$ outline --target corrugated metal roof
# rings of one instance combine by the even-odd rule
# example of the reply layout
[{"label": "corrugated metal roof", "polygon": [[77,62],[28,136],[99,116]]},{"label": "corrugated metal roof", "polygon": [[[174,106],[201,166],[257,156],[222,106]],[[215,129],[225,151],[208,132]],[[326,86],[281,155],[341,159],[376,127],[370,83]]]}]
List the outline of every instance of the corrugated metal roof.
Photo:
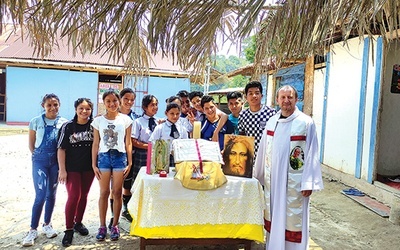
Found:
[{"label": "corrugated metal roof", "polygon": [[[91,65],[92,68],[96,68],[96,66],[102,66],[117,67],[124,68],[124,62],[114,62],[109,59],[109,53],[102,52],[95,54],[85,54],[83,55],[79,53],[74,56],[72,52],[72,48],[69,47],[66,38],[59,39],[53,47],[51,55],[42,58],[40,55],[38,55],[28,39],[22,39],[21,35],[19,30],[14,31],[12,27],[7,26],[0,38],[0,57],[1,61],[6,62],[9,60],[13,62],[18,62],[18,59],[25,63],[30,62],[33,64],[46,64],[46,62],[54,65],[55,62],[62,63],[74,64],[78,67],[84,65]],[[171,59],[164,57],[164,59],[160,53],[151,58],[150,63],[149,71],[155,73],[168,73],[188,75],[190,73],[181,69],[178,65],[174,65]]]}]

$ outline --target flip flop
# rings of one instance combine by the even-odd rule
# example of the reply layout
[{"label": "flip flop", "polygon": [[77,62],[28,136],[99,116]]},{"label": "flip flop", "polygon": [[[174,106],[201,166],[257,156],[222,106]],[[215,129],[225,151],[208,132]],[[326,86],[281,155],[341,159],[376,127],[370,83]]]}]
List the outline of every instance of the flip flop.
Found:
[{"label": "flip flop", "polygon": [[388,178],[389,180],[396,183],[400,183],[400,177],[395,177],[397,178]]},{"label": "flip flop", "polygon": [[344,192],[349,192],[358,191],[358,190],[354,188],[351,188],[342,190]]},{"label": "flip flop", "polygon": [[354,188],[349,188],[351,189],[347,189],[343,190],[343,193],[347,195],[360,196],[364,196],[365,194],[360,191],[359,190]]}]

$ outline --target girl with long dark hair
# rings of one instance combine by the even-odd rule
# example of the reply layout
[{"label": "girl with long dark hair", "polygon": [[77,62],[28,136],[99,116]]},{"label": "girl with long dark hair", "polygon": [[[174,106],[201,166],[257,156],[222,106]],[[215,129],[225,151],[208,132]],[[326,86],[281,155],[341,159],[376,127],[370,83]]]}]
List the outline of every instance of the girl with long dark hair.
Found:
[{"label": "girl with long dark hair", "polygon": [[57,143],[57,138],[58,132],[63,123],[68,120],[59,116],[60,99],[56,94],[47,94],[43,97],[41,105],[44,109],[44,113],[33,118],[29,124],[29,148],[32,154],[32,174],[35,193],[35,200],[32,209],[32,215],[30,229],[29,233],[23,241],[22,246],[32,246],[35,240],[38,236],[37,230],[42,211],[44,206],[44,221],[42,229],[47,238],[53,238],[57,236],[57,232],[52,228],[51,221],[55,203],[58,180]]},{"label": "girl with long dark hair", "polygon": [[158,99],[153,95],[149,94],[142,97],[142,108],[144,112],[142,116],[136,119],[133,124],[132,131],[132,143],[134,152],[133,177],[133,182],[142,166],[146,166],[147,158],[147,150],[150,137],[154,130],[157,125],[158,119],[154,117],[158,111]]},{"label": "girl with long dark hair", "polygon": [[66,185],[68,197],[65,207],[65,217],[66,227],[65,234],[62,240],[62,244],[65,248],[71,245],[74,231],[78,232],[80,235],[87,236],[89,232],[82,222],[83,217],[86,207],[88,194],[94,178],[94,173],[92,167],[92,158],[91,154],[93,139],[93,130],[90,125],[93,119],[93,104],[89,98],[80,98],[75,101],[74,105],[76,113],[73,119],[63,125],[61,129],[58,144],[58,151],[59,175],[58,177],[59,183]]},{"label": "girl with long dark hair", "polygon": [[132,153],[131,136],[132,120],[126,115],[119,112],[121,102],[119,94],[113,90],[108,90],[103,95],[103,100],[106,110],[106,114],[96,117],[91,124],[93,128],[92,165],[93,170],[100,186],[99,209],[100,225],[96,239],[99,241],[104,241],[107,233],[106,220],[106,216],[108,205],[108,198],[110,194],[110,183],[112,186],[112,194],[114,198],[113,206],[114,218],[110,231],[110,240],[118,240],[120,237],[120,231],[118,225],[122,204],[122,190],[124,178],[128,177],[132,163]]}]

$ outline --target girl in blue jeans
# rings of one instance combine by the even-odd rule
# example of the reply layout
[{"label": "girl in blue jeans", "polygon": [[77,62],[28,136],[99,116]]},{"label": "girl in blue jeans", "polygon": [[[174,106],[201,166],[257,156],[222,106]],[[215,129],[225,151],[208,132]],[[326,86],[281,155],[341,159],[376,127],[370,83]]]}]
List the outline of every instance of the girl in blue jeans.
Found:
[{"label": "girl in blue jeans", "polygon": [[95,118],[92,123],[93,131],[92,160],[92,167],[100,186],[99,209],[100,225],[96,238],[99,242],[105,240],[107,232],[106,223],[106,216],[108,205],[108,198],[110,194],[110,181],[112,186],[112,192],[114,199],[113,205],[114,217],[113,223],[110,229],[110,240],[118,240],[120,236],[120,232],[118,226],[119,218],[122,206],[122,189],[124,178],[128,177],[132,163],[131,129],[133,120],[126,115],[119,112],[120,102],[120,96],[113,90],[108,90],[103,95],[103,102],[106,109],[106,114]]},{"label": "girl in blue jeans", "polygon": [[30,121],[29,128],[29,148],[32,154],[32,174],[35,192],[35,200],[32,209],[31,227],[29,232],[23,242],[23,246],[32,246],[38,235],[37,229],[43,208],[45,205],[43,232],[47,238],[52,238],[57,236],[56,231],[52,228],[51,219],[54,208],[57,188],[58,178],[57,145],[57,138],[58,132],[62,124],[68,120],[59,116],[58,113],[60,105],[60,99],[54,94],[46,94],[43,98],[41,104],[45,111],[42,115],[35,117]]}]

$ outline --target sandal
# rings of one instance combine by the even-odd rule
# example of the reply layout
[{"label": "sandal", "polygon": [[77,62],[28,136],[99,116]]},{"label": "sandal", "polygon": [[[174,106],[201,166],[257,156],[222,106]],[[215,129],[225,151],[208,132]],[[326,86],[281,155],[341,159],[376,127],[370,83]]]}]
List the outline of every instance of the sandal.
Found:
[{"label": "sandal", "polygon": [[347,195],[360,196],[364,196],[365,194],[357,189],[353,188],[349,188],[351,189],[346,189],[342,191],[343,193]]}]

